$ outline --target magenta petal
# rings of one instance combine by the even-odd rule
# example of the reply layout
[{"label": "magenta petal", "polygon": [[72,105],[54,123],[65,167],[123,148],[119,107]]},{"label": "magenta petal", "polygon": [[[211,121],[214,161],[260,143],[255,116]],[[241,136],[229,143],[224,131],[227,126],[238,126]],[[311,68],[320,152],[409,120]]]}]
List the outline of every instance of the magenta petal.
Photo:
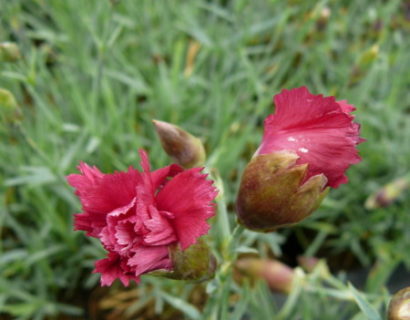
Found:
[{"label": "magenta petal", "polygon": [[182,167],[176,164],[173,164],[151,172],[151,176],[154,188],[156,190],[162,186],[166,183],[168,178],[174,177],[177,174],[183,171]]},{"label": "magenta petal", "polygon": [[98,190],[105,200],[103,204],[101,204],[100,209],[105,211],[105,210],[109,209],[108,213],[120,207],[128,205],[133,199],[136,195],[136,191],[135,189],[137,185],[141,184],[141,174],[135,169],[130,166],[127,172],[118,172],[111,174],[106,174]]},{"label": "magenta petal", "polygon": [[94,166],[92,167],[87,164],[83,162],[80,162],[79,166],[76,168],[82,173],[80,174],[72,174],[67,176],[67,179],[70,185],[71,185],[77,189],[87,188],[88,185],[91,185],[97,183],[104,175],[98,168]]},{"label": "magenta petal", "polygon": [[102,174],[98,169],[89,167],[89,166],[83,163],[78,167],[82,174],[72,174],[66,177],[69,184],[76,188],[76,195],[78,195],[81,201],[84,211],[94,214],[106,214],[111,211],[128,204],[135,196],[135,186],[141,182],[140,172],[130,167],[127,172],[119,172],[111,174]]},{"label": "magenta petal", "polygon": [[154,191],[165,184],[167,182],[167,178],[170,178],[183,171],[182,167],[176,164],[173,164],[163,168],[150,172],[150,165],[149,158],[145,150],[141,149],[140,148],[139,152],[141,160],[141,166],[144,172],[149,179],[145,182],[152,186]]},{"label": "magenta petal", "polygon": [[123,246],[118,240],[116,236],[118,225],[122,222],[126,221],[130,214],[131,209],[134,208],[136,201],[135,197],[128,205],[118,208],[109,213],[106,218],[107,224],[105,228],[101,232],[99,236],[101,241],[106,249],[113,250],[122,250]]},{"label": "magenta petal", "polygon": [[110,286],[114,281],[114,280],[118,279],[126,286],[128,286],[130,280],[134,280],[138,282],[139,278],[129,274],[125,273],[122,267],[121,259],[119,255],[114,252],[109,252],[107,258],[100,260],[96,261],[95,266],[94,273],[101,273],[101,286]]},{"label": "magenta petal", "polygon": [[341,101],[337,101],[337,105],[338,103],[344,113],[350,113],[356,110],[355,106],[353,105],[348,104],[347,100],[339,100]]},{"label": "magenta petal", "polygon": [[105,227],[106,223],[105,215],[97,214],[91,215],[90,213],[84,212],[86,213],[82,213],[76,214],[74,216],[74,230],[78,230],[87,231],[86,236],[98,237],[99,234],[104,227]]},{"label": "magenta petal", "polygon": [[137,237],[137,236],[134,229],[134,223],[131,222],[126,220],[127,221],[122,221],[118,223],[115,234],[115,236],[119,245],[121,245],[126,246],[134,241]]},{"label": "magenta petal", "polygon": [[139,247],[135,249],[135,255],[128,260],[128,265],[132,267],[137,277],[142,274],[153,270],[162,269],[169,269],[173,266],[169,258],[168,246],[158,246],[154,247],[148,246],[143,247]]},{"label": "magenta petal", "polygon": [[141,174],[142,180],[142,185],[137,188],[138,197],[144,196],[144,202],[148,205],[152,203],[154,198],[155,190],[152,179],[150,169],[150,165],[148,156],[144,149],[140,149],[139,152],[141,160],[141,166],[143,170]]},{"label": "magenta petal", "polygon": [[196,242],[198,237],[208,233],[209,226],[206,220],[214,215],[214,207],[211,202],[213,201],[217,194],[216,188],[213,185],[212,181],[206,179],[207,174],[200,174],[201,168],[193,168],[176,175],[173,179],[169,181],[161,191],[157,194],[157,206],[160,211],[167,211],[173,213],[175,217],[173,224],[182,248],[185,249]]},{"label": "magenta petal", "polygon": [[151,169],[148,155],[145,150],[141,149],[138,151],[140,156],[141,162],[141,166],[144,172],[149,173]]},{"label": "magenta petal", "polygon": [[149,210],[151,218],[144,221],[144,225],[148,231],[146,233],[144,236],[144,243],[148,245],[157,246],[164,245],[168,245],[176,241],[177,239],[174,233],[173,227],[171,225],[166,216],[161,215],[155,207],[151,206],[150,205]]}]

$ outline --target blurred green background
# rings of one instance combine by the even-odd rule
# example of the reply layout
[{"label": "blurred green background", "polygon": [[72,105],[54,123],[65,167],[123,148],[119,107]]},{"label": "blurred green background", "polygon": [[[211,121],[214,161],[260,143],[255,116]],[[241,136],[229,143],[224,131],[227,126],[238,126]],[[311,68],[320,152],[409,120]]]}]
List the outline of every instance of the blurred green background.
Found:
[{"label": "blurred green background", "polygon": [[[96,165],[104,171],[122,170],[139,163],[137,149],[142,147],[149,151],[154,169],[171,162],[162,150],[150,119],[158,119],[175,123],[204,140],[208,155],[208,165],[221,176],[231,227],[235,225],[234,200],[242,170],[260,143],[263,119],[274,110],[271,97],[283,89],[305,85],[315,94],[335,95],[338,100],[346,99],[357,107],[356,119],[362,126],[362,136],[368,140],[358,147],[364,161],[348,170],[349,183],[331,192],[319,211],[296,227],[265,235],[249,232],[239,240],[267,256],[275,255],[294,267],[297,255],[325,257],[335,275],[348,270],[373,268],[364,290],[368,294],[386,293],[387,280],[400,264],[404,270],[410,268],[410,198],[404,194],[388,207],[369,210],[364,205],[367,197],[395,178],[407,177],[410,171],[410,40],[410,1],[355,1],[241,0],[199,1],[105,0],[0,0],[0,108],[1,122],[0,163],[1,200],[0,215],[0,319],[64,319],[62,314],[74,319],[91,319],[98,309],[122,308],[131,319],[173,319],[171,308],[183,312],[176,319],[197,319],[206,298],[191,300],[196,286],[145,278],[142,284],[126,291],[117,285],[109,291],[97,289],[99,276],[91,274],[94,261],[105,256],[101,244],[72,229],[72,214],[80,211],[80,205],[63,176],[74,172],[80,160]],[[352,318],[360,309],[335,301],[329,305],[325,296],[306,293],[300,303],[292,306],[286,319],[331,319]],[[262,298],[249,298],[246,303],[251,311],[244,319],[269,319],[277,313],[275,307],[262,314],[256,309]],[[225,294],[239,292],[235,301],[241,301],[252,288],[238,289],[234,282],[228,282]],[[220,249],[218,239],[221,220],[215,219],[213,232],[215,252]],[[114,292],[119,297],[128,292],[123,305],[103,300]],[[151,305],[151,314],[134,315]],[[5,42],[15,42],[20,52],[14,51]],[[269,292],[261,287],[263,298],[269,303]],[[246,310],[235,313],[240,320]],[[380,300],[376,308],[383,310]]]}]

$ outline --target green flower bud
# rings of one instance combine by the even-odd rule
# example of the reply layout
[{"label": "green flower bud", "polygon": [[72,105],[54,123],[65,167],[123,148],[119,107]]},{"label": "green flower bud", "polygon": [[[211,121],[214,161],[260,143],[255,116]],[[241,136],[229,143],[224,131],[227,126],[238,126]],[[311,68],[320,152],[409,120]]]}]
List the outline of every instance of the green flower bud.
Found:
[{"label": "green flower bud", "polygon": [[387,184],[373,194],[366,200],[365,207],[370,210],[371,209],[375,209],[383,207],[386,207],[390,205],[408,188],[410,184],[408,179],[403,178],[399,178]]},{"label": "green flower bud", "polygon": [[21,119],[21,114],[19,106],[13,94],[9,91],[5,89],[1,88],[0,89],[0,119],[6,122],[14,122],[19,121],[20,117]]},{"label": "green flower bud", "polygon": [[172,271],[155,271],[150,273],[150,275],[159,276],[177,280],[203,281],[208,280],[214,277],[217,264],[215,258],[210,251],[209,247],[201,237],[197,242],[197,243],[184,250],[183,250],[177,245],[170,247],[169,251],[173,266]]},{"label": "green flower bud", "polygon": [[11,42],[3,42],[1,43],[0,44],[0,63],[1,61],[8,62],[13,62],[17,61],[21,59],[21,55],[20,51],[18,47],[15,43]]},{"label": "green flower bud", "polygon": [[308,164],[296,165],[298,157],[296,154],[288,152],[277,152],[268,154],[258,155],[253,158],[247,166],[242,177],[241,183],[237,199],[237,210],[239,222],[248,228],[253,230],[265,232],[273,231],[279,227],[293,224],[302,220],[311,214],[320,204],[328,190],[324,188],[327,182],[327,178],[322,174],[315,175],[303,182],[308,169]]},{"label": "green flower bud", "polygon": [[200,166],[204,163],[206,155],[205,154],[205,150],[201,140],[177,126],[163,121],[153,120],[155,127],[160,138],[161,143],[166,153],[173,158],[174,161],[185,168],[190,168]]},{"label": "green flower bud", "polygon": [[410,287],[407,287],[397,292],[392,298],[389,305],[388,312],[388,320],[410,320]]}]

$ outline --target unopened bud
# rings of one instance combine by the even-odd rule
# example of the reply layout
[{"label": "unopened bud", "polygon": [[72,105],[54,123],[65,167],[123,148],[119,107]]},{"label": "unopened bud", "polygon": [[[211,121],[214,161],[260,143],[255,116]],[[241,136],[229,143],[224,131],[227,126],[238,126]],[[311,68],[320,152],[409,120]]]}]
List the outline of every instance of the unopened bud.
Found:
[{"label": "unopened bud", "polygon": [[319,16],[316,22],[316,26],[319,31],[323,31],[326,27],[330,16],[331,15],[331,11],[328,7],[324,7],[320,12]]},{"label": "unopened bud", "polygon": [[388,312],[388,320],[410,320],[410,287],[407,287],[397,292],[392,298],[389,305]]},{"label": "unopened bud", "polygon": [[359,57],[357,61],[353,66],[350,73],[350,80],[349,84],[350,86],[355,84],[362,80],[363,78],[369,70],[373,62],[378,58],[379,54],[379,45],[375,44],[362,53]]},{"label": "unopened bud", "polygon": [[173,264],[172,271],[155,271],[149,274],[159,276],[160,276],[172,279],[179,280],[202,281],[208,280],[214,277],[217,264],[215,258],[210,251],[209,247],[201,237],[197,242],[197,243],[184,250],[176,245],[169,248],[170,257]]},{"label": "unopened bud", "polygon": [[367,65],[375,61],[379,54],[379,46],[380,45],[376,44],[372,46],[364,52],[362,54],[359,59],[359,64],[360,66]]},{"label": "unopened bud", "polygon": [[311,177],[304,183],[304,178],[307,172],[308,164],[296,165],[298,157],[296,154],[288,152],[275,152],[277,153],[264,154],[255,156],[246,167],[242,178],[237,200],[237,210],[239,222],[248,228],[254,230],[266,232],[274,230],[279,227],[296,223],[302,220],[311,214],[320,204],[327,192],[324,188],[327,182],[327,178],[323,174],[319,174]]},{"label": "unopened bud", "polygon": [[3,42],[1,43],[0,44],[0,62],[4,61],[5,62],[13,62],[17,61],[21,59],[21,55],[20,51],[18,47],[15,43],[11,42]]},{"label": "unopened bud", "polygon": [[21,116],[19,107],[15,98],[13,94],[9,91],[5,89],[1,88],[0,89],[0,118],[5,121],[7,122],[11,122],[18,121],[20,117]]},{"label": "unopened bud", "polygon": [[200,139],[194,136],[177,126],[163,121],[153,120],[157,132],[160,138],[161,143],[166,153],[173,158],[173,160],[185,168],[190,168],[202,165],[205,160],[205,149]]},{"label": "unopened bud", "polygon": [[272,291],[285,293],[289,293],[291,290],[294,277],[294,273],[293,269],[279,261],[270,259],[262,259],[254,257],[247,257],[245,258],[241,258],[236,262],[235,266],[242,276],[249,277],[254,280],[259,279],[265,280],[267,284]]},{"label": "unopened bud", "polygon": [[312,272],[318,264],[319,263],[319,259],[315,257],[301,256],[300,255],[297,259],[299,266],[303,268],[304,270],[308,272]]},{"label": "unopened bud", "polygon": [[404,178],[399,178],[387,184],[373,194],[369,196],[365,203],[365,207],[370,210],[388,206],[392,204],[407,188],[409,188],[410,184],[409,180]]}]

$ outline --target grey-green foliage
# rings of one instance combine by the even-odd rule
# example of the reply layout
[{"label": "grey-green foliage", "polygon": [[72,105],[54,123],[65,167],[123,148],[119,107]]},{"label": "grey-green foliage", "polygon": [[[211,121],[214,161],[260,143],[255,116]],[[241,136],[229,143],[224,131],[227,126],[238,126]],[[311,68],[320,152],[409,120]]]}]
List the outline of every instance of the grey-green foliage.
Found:
[{"label": "grey-green foliage", "polygon": [[[329,256],[342,252],[352,252],[361,265],[392,260],[409,264],[409,197],[386,209],[366,211],[362,204],[369,194],[385,183],[408,172],[410,164],[409,61],[408,19],[401,1],[269,1],[265,0],[213,1],[179,1],[123,0],[116,3],[105,0],[35,0],[0,0],[0,41],[15,41],[23,57],[15,63],[0,63],[0,87],[13,93],[21,109],[21,117],[1,123],[0,161],[2,204],[0,211],[1,252],[0,261],[0,309],[20,319],[40,319],[62,313],[79,314],[82,310],[65,304],[83,288],[92,288],[99,278],[90,274],[94,261],[103,257],[104,253],[97,241],[87,240],[83,233],[73,231],[72,214],[82,209],[63,178],[82,160],[97,165],[104,171],[122,170],[138,163],[137,148],[148,149],[155,169],[169,162],[160,146],[150,120],[154,118],[175,123],[205,140],[210,166],[217,168],[224,184],[224,198],[218,201],[229,206],[229,217],[215,218],[212,234],[215,252],[221,263],[232,255],[228,242],[235,224],[232,209],[241,172],[261,140],[263,118],[273,111],[272,96],[282,89],[305,85],[312,91],[346,99],[357,106],[356,118],[362,125],[362,134],[368,141],[359,147],[364,161],[348,171],[350,183],[331,192],[321,209],[298,227],[265,237],[246,232],[235,244],[243,250],[273,250],[279,255],[281,244],[295,234],[304,252]],[[266,288],[252,289],[240,288],[232,282],[231,275],[222,273],[209,285],[211,297],[203,313],[210,316],[240,319],[247,308],[220,305],[231,292],[237,293],[257,320],[277,313]],[[187,295],[185,286],[154,279],[142,283],[156,286],[156,309],[159,313],[164,302],[181,309],[188,318],[198,318],[197,309],[183,301]],[[314,319],[319,315],[332,319],[344,309],[347,317],[357,311],[335,302],[324,315],[318,306],[327,307],[326,296],[303,293],[300,304],[293,305],[292,314],[306,314],[296,319]],[[188,48],[200,44],[191,75],[186,69]]]}]

